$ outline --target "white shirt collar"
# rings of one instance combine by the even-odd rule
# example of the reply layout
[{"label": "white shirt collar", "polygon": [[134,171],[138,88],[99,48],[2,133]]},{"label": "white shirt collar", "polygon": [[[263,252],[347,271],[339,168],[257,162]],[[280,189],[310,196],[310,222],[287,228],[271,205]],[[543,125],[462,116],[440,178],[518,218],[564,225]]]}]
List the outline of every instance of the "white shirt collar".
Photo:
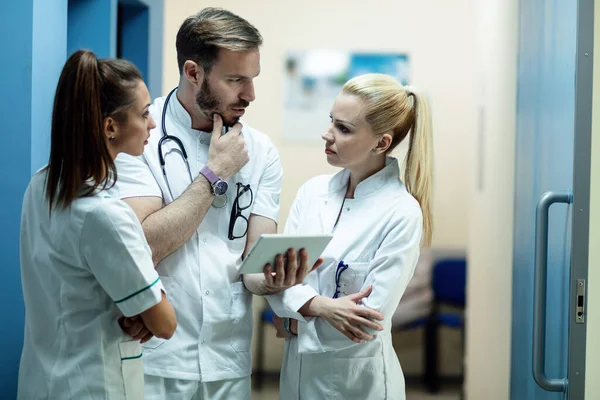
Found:
[{"label": "white shirt collar", "polygon": [[192,128],[192,120],[191,116],[178,99],[177,94],[178,90],[176,90],[170,98],[167,107],[167,114],[175,121],[187,129],[199,133],[210,133],[208,132],[201,131]]},{"label": "white shirt collar", "polygon": [[[397,159],[392,157],[386,157],[386,167],[360,182],[355,190],[354,195],[355,199],[363,197],[377,191],[391,179],[401,180],[399,176],[400,173]],[[329,183],[329,193],[337,192],[343,189],[345,190],[347,187],[350,174],[349,170],[344,169],[333,176]]]}]

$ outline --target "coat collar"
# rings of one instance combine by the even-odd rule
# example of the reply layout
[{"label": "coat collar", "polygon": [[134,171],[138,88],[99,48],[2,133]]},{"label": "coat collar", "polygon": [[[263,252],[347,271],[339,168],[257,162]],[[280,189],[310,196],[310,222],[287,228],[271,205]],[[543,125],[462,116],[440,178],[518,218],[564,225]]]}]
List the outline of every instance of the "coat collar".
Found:
[{"label": "coat collar", "polygon": [[[170,98],[167,107],[167,113],[171,118],[184,127],[191,130],[195,130],[192,127],[192,118],[188,112],[183,106],[179,100],[177,96],[178,91],[176,90]],[[201,132],[196,130],[194,131]]]},{"label": "coat collar", "polygon": [[[358,199],[363,198],[379,190],[391,179],[400,179],[399,176],[400,173],[397,159],[392,157],[387,157],[386,162],[386,167],[360,182],[355,190],[354,199]],[[343,191],[342,196],[346,195],[345,194],[350,176],[350,173],[346,168],[333,176],[329,182],[328,194],[332,194]]]},{"label": "coat collar", "polygon": [[389,156],[386,160],[386,166],[381,170],[359,183],[354,194],[354,199],[345,199],[345,196],[350,175],[349,171],[345,169],[339,172],[332,177],[329,182],[328,192],[320,207],[320,216],[323,232],[329,233],[333,231],[336,222],[341,211],[342,206],[348,203],[359,201],[379,192],[381,188],[393,179],[400,183],[398,160]]}]

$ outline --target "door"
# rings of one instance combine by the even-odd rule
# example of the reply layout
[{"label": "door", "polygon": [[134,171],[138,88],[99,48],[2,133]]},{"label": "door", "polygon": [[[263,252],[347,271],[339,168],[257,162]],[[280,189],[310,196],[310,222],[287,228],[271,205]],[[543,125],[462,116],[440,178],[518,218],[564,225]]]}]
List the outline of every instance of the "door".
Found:
[{"label": "door", "polygon": [[518,78],[513,281],[513,300],[511,379],[511,399],[542,399],[555,400],[567,398],[580,399],[583,394],[583,364],[577,355],[585,353],[584,312],[576,319],[577,292],[582,294],[578,301],[584,304],[585,280],[587,273],[587,219],[589,199],[589,145],[591,109],[587,103],[591,98],[591,58],[584,55],[583,49],[588,46],[594,32],[587,24],[593,21],[592,0],[557,0],[521,0]]}]

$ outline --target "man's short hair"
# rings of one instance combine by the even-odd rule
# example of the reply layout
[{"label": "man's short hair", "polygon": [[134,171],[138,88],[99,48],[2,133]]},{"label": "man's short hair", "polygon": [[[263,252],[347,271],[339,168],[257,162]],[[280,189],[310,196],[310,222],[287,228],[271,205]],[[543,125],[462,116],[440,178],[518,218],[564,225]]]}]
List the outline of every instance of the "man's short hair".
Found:
[{"label": "man's short hair", "polygon": [[263,40],[258,30],[246,20],[229,11],[219,8],[210,7],[202,10],[198,13],[187,18],[180,27],[176,39],[177,59],[180,73],[183,73],[183,65],[188,59],[198,63],[208,74],[217,60],[219,49],[223,48],[232,51],[247,51],[258,49]]}]

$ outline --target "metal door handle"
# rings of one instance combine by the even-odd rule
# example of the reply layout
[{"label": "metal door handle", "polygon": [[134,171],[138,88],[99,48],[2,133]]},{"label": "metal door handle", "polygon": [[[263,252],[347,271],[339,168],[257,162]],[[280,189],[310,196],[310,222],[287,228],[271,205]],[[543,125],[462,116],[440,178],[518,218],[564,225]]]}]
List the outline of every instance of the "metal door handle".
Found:
[{"label": "metal door handle", "polygon": [[571,204],[573,200],[572,191],[551,191],[543,194],[538,202],[536,209],[534,274],[534,299],[533,322],[533,351],[532,370],[534,379],[539,386],[545,390],[555,392],[566,392],[567,378],[551,379],[545,376],[545,337],[546,315],[547,269],[548,233],[548,216],[550,206],[555,203],[562,203]]}]

